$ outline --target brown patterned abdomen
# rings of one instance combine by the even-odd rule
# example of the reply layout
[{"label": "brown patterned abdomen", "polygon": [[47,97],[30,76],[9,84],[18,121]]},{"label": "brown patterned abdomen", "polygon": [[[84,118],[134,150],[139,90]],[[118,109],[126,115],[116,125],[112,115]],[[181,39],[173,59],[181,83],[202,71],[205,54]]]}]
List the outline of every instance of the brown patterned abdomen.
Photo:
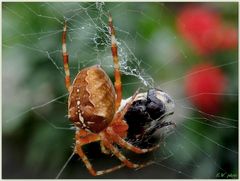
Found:
[{"label": "brown patterned abdomen", "polygon": [[70,120],[74,122],[76,126],[77,126],[83,129],[88,130],[94,133],[98,133],[107,127],[112,120],[114,115],[115,91],[112,83],[108,76],[101,67],[97,65],[97,66],[88,67],[80,71],[77,75],[72,85],[72,89],[70,92],[69,97],[68,108],[69,112],[68,112]]}]

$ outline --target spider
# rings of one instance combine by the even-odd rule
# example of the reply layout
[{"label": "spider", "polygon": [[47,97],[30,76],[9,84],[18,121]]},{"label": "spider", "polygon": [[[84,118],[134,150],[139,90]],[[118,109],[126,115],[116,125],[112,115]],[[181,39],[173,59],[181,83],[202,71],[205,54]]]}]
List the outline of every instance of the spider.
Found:
[{"label": "spider", "polygon": [[[98,65],[93,66],[82,69],[76,76],[71,85],[70,73],[68,61],[68,56],[66,43],[67,25],[65,20],[63,29],[62,40],[62,48],[65,76],[65,84],[69,93],[68,102],[68,117],[76,127],[74,152],[79,155],[90,173],[94,176],[106,174],[126,166],[130,168],[141,168],[154,162],[150,161],[143,164],[137,164],[130,161],[120,152],[116,144],[123,148],[124,148],[139,154],[149,152],[159,147],[159,144],[149,148],[140,148],[131,144],[125,140],[128,132],[128,125],[124,118],[124,116],[129,109],[136,98],[139,97],[138,91],[124,104],[126,105],[120,107],[122,100],[122,93],[121,74],[119,68],[117,46],[117,42],[115,36],[115,30],[113,26],[111,14],[109,17],[109,31],[111,38],[111,48],[114,66],[114,76],[115,78],[114,87],[110,79],[103,69]],[[99,171],[96,171],[85,154],[82,148],[85,145],[96,141],[100,141],[101,151],[106,154],[112,153],[114,155],[121,161],[121,164],[111,168]]]}]

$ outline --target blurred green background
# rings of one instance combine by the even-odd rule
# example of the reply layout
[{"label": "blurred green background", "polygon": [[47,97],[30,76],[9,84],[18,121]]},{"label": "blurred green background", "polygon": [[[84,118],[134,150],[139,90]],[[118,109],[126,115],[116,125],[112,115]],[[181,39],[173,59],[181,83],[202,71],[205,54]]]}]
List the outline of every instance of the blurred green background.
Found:
[{"label": "blurred green background", "polygon": [[[74,132],[67,118],[67,93],[64,83],[64,76],[61,51],[61,37],[64,19],[68,24],[68,31],[67,44],[72,79],[81,68],[96,64],[101,64],[113,81],[112,63],[107,26],[107,15],[109,11],[112,15],[119,43],[119,54],[122,68],[123,96],[126,98],[132,95],[137,88],[141,87],[145,90],[152,86],[160,88],[169,93],[176,102],[176,110],[173,119],[177,126],[173,133],[167,137],[160,150],[150,155],[158,163],[137,171],[125,168],[97,178],[139,178],[143,179],[158,178],[227,178],[238,178],[238,52],[237,47],[219,51],[205,55],[198,54],[178,30],[176,22],[182,9],[191,3],[137,3],[63,3],[24,3],[4,2],[2,6],[2,59],[3,104],[2,127],[2,177],[14,179],[19,178],[55,178],[66,161],[72,153]],[[220,112],[207,116],[201,113],[198,108],[193,105],[185,93],[184,81],[191,67],[204,61],[208,60],[216,67],[220,67],[228,79],[227,89],[221,95],[224,101]],[[225,24],[229,24],[238,31],[238,2],[230,3],[192,3],[196,6],[201,6],[209,8],[218,13]],[[93,178],[87,171],[78,156],[74,156],[67,165],[60,178]],[[116,163],[113,157],[104,156],[99,152],[97,144],[87,145],[85,149],[94,165],[99,169],[107,168]]]}]

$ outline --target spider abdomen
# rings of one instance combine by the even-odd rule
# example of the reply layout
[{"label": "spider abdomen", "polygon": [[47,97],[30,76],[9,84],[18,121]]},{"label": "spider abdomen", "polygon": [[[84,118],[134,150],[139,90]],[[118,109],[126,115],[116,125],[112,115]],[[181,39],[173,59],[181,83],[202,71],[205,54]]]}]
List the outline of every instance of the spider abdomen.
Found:
[{"label": "spider abdomen", "polygon": [[88,67],[80,71],[77,75],[72,85],[72,89],[69,95],[69,100],[68,104],[69,116],[70,120],[74,122],[76,126],[77,126],[83,129],[88,130],[94,133],[98,133],[107,127],[112,120],[114,114],[115,98],[115,91],[112,82],[108,76],[101,67],[97,65],[97,66]]}]

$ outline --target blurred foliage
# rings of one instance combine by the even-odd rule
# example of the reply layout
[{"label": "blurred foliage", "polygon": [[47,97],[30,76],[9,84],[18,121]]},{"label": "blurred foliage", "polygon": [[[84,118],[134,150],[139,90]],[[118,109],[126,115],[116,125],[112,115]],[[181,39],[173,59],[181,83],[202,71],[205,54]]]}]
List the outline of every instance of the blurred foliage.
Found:
[{"label": "blurred foliage", "polygon": [[[176,112],[173,119],[177,124],[177,128],[174,133],[166,139],[165,146],[153,155],[158,164],[136,171],[125,168],[99,178],[216,178],[218,173],[224,173],[224,179],[230,174],[235,174],[234,178],[238,177],[238,70],[238,48],[216,52],[210,55],[199,55],[177,30],[176,20],[181,9],[190,3],[149,3],[145,2],[137,3],[62,3],[29,3],[3,2],[2,7],[2,30],[3,70],[2,79],[3,83],[2,148],[2,178],[55,178],[61,168],[72,153],[74,133],[67,118],[67,93],[64,83],[64,75],[62,70],[61,43],[61,36],[64,18],[69,21],[68,44],[69,58],[72,80],[80,68],[98,63],[102,64],[113,81],[110,47],[105,45],[96,46],[92,38],[97,32],[100,42],[105,42],[106,28],[96,32],[95,22],[101,26],[101,21],[92,21],[95,17],[99,17],[107,24],[107,11],[111,12],[117,32],[117,40],[123,40],[134,55],[141,63],[141,67],[154,79],[154,86],[161,88],[173,96],[176,103]],[[226,92],[222,95],[224,102],[222,109],[218,114],[207,117],[199,112],[191,103],[185,95],[184,80],[192,66],[208,60],[223,70],[229,81]],[[220,3],[191,3],[209,7],[220,13],[221,17],[226,24],[231,24],[234,28],[238,29],[238,2]],[[63,172],[61,178],[92,178],[78,157],[74,156]],[[98,144],[85,146],[91,161],[101,170],[105,165],[112,164],[112,159],[99,153]],[[136,89],[145,86],[134,76],[123,75],[123,94],[125,98],[131,96]],[[224,124],[222,129],[215,126],[218,121]],[[163,155],[172,155],[165,160]],[[71,19],[74,15],[78,18]]]}]

